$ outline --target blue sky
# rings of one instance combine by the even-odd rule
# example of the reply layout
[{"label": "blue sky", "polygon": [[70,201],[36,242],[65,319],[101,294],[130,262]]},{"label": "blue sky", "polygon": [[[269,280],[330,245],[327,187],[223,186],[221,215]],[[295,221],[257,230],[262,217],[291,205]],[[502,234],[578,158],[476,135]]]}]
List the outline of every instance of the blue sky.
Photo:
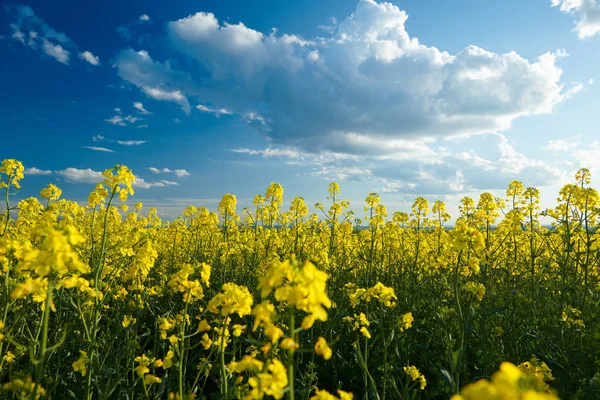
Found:
[{"label": "blue sky", "polygon": [[325,199],[328,182],[339,181],[343,196],[359,210],[367,193],[377,191],[390,211],[408,210],[415,196],[446,200],[455,216],[459,198],[489,190],[500,195],[512,178],[541,189],[543,206],[551,206],[558,190],[582,165],[600,173],[598,122],[600,43],[600,4],[595,0],[561,0],[501,1],[449,0],[376,2],[371,0],[197,1],[4,2],[0,8],[0,158],[18,158],[29,169],[18,198],[34,195],[47,183],[56,183],[68,198],[84,201],[101,171],[117,164],[127,164],[139,178],[135,199],[156,207],[166,218],[173,218],[188,204],[214,208],[224,192],[237,194],[240,209],[273,181],[283,184],[287,201],[301,194],[310,204]]}]

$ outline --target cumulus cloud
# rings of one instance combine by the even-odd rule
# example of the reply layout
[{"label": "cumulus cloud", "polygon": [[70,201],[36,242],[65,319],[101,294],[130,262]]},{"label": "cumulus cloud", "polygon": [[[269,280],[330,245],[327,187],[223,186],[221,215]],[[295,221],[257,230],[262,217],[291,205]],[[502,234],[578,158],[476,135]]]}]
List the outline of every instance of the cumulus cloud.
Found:
[{"label": "cumulus cloud", "polygon": [[88,146],[81,146],[84,148],[95,151],[104,152],[114,153],[115,151],[104,147]]},{"label": "cumulus cloud", "polygon": [[188,99],[182,92],[182,87],[192,89],[195,85],[191,77],[186,73],[178,71],[172,68],[168,60],[163,63],[153,60],[147,51],[141,50],[136,52],[132,48],[121,52],[116,57],[115,64],[119,76],[123,79],[133,84],[138,87],[148,96],[157,100],[171,101],[177,103],[189,115],[191,108]]},{"label": "cumulus cloud", "polygon": [[42,170],[35,167],[29,167],[31,168],[26,168],[24,172],[25,175],[48,175],[52,174],[52,171],[50,170]]},{"label": "cumulus cloud", "polygon": [[120,140],[117,140],[117,143],[121,145],[130,146],[137,146],[146,143],[146,141],[144,140],[128,140],[124,141]]},{"label": "cumulus cloud", "polygon": [[57,174],[62,177],[67,181],[71,183],[97,183],[102,181],[103,177],[101,172],[90,169],[67,168],[64,170],[56,171]]},{"label": "cumulus cloud", "polygon": [[177,177],[181,177],[190,176],[190,173],[184,169],[174,169],[164,168],[160,169],[155,167],[148,167],[147,169],[151,172],[155,174],[166,173],[172,173],[176,175]]},{"label": "cumulus cloud", "polygon": [[208,75],[210,79],[190,81],[190,75],[172,68],[168,62],[161,63],[151,60],[147,54],[130,50],[121,57],[129,62],[127,70],[137,70],[139,74],[120,73],[121,77],[141,87],[166,86],[170,92],[177,90],[182,97],[201,96],[239,115],[265,133],[272,143],[297,147],[304,151],[317,152],[331,150],[342,151],[359,137],[373,141],[370,151],[385,152],[389,141],[415,137],[486,133],[507,130],[515,118],[552,112],[555,106],[573,93],[561,83],[562,70],[556,65],[556,60],[565,55],[562,51],[544,54],[531,61],[514,52],[500,54],[472,45],[454,54],[421,43],[405,30],[408,15],[394,4],[360,0],[354,13],[337,23],[330,36],[308,41],[295,35],[272,33],[264,34],[239,23],[220,23],[213,14],[202,12],[168,23],[167,33],[175,49],[202,65],[198,70]]},{"label": "cumulus cloud", "polygon": [[106,138],[105,137],[101,135],[97,135],[93,137],[92,136],[92,141],[97,142],[102,141]]},{"label": "cumulus cloud", "polygon": [[197,105],[196,108],[202,112],[215,114],[217,118],[222,115],[230,115],[234,113],[230,110],[223,108],[212,108],[202,105]]},{"label": "cumulus cloud", "polygon": [[142,103],[140,102],[134,102],[133,105],[133,107],[137,109],[139,113],[146,115],[151,115],[152,113],[145,109]]},{"label": "cumulus cloud", "polygon": [[98,66],[100,62],[99,57],[94,55],[89,51],[85,51],[81,53],[79,53],[79,57],[82,59],[95,66]]},{"label": "cumulus cloud", "polygon": [[151,18],[146,14],[142,14],[141,16],[140,14],[139,21],[145,22],[150,21]]},{"label": "cumulus cloud", "polygon": [[581,168],[587,168],[591,170],[595,174],[600,173],[600,159],[597,154],[600,154],[600,142],[595,141],[585,148],[578,149],[574,150],[572,154],[577,164]]},{"label": "cumulus cloud", "polygon": [[510,181],[517,179],[522,181],[529,186],[547,186],[559,182],[564,176],[564,171],[552,164],[539,160],[530,158],[515,149],[514,145],[503,134],[491,134],[479,139],[474,147],[483,148],[487,154],[482,155],[472,149],[453,151],[444,147],[433,149],[437,154],[437,162],[421,162],[416,165],[412,162],[390,160],[376,165],[373,169],[375,176],[381,177],[385,183],[383,190],[387,192],[400,192],[418,194],[449,194],[467,191],[496,190],[505,189]]},{"label": "cumulus cloud", "polygon": [[558,7],[563,13],[575,15],[577,19],[573,31],[577,34],[579,39],[584,39],[594,36],[600,32],[600,3],[596,0],[551,0],[552,7]]},{"label": "cumulus cloud", "polygon": [[580,145],[581,139],[580,135],[575,137],[563,139],[558,139],[550,140],[543,148],[544,150],[555,151],[555,152],[560,151],[568,151],[572,150],[576,148]]},{"label": "cumulus cloud", "polygon": [[326,180],[371,181],[385,193],[401,193],[415,195],[435,195],[454,194],[469,191],[494,190],[504,190],[512,179],[519,179],[531,186],[548,186],[556,183],[564,178],[564,171],[555,165],[528,157],[517,150],[507,137],[501,134],[490,134],[448,141],[417,141],[413,144],[406,140],[405,149],[401,152],[381,153],[375,152],[365,155],[329,152],[313,153],[284,148],[251,149],[245,148],[231,149],[235,153],[249,156],[278,157],[288,165],[298,168],[298,174],[315,177]]}]

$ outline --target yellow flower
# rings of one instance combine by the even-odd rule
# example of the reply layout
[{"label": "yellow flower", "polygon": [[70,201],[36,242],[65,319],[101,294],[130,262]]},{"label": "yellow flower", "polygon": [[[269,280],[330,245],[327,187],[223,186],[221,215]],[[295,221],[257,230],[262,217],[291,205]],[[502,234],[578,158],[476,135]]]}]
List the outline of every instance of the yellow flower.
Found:
[{"label": "yellow flower", "polygon": [[220,310],[221,315],[226,316],[236,313],[241,317],[251,314],[253,300],[252,296],[246,287],[237,285],[233,283],[225,283],[222,287],[222,293],[219,293],[210,300],[208,306],[208,310],[213,313],[219,313],[218,307]]},{"label": "yellow flower", "polygon": [[162,367],[165,369],[167,369],[171,368],[173,364],[172,360],[174,356],[174,352],[171,350],[169,350],[164,358]]},{"label": "yellow flower", "polygon": [[258,360],[251,356],[247,355],[241,360],[236,362],[231,362],[227,367],[231,372],[240,373],[248,371],[248,372],[255,373],[262,371],[264,363],[262,361]]},{"label": "yellow flower", "polygon": [[[10,351],[9,351],[4,355],[3,359],[5,363],[6,362],[8,364],[12,363],[15,360],[16,356]],[[85,375],[84,373],[83,375]]]},{"label": "yellow flower", "polygon": [[162,379],[153,375],[149,374],[146,374],[143,381],[144,385],[148,386],[153,384],[162,382]]},{"label": "yellow flower", "polygon": [[205,320],[207,319],[204,319],[200,321],[197,331],[199,332],[203,332],[210,331],[211,327],[207,321]]},{"label": "yellow flower", "polygon": [[405,366],[404,368],[404,372],[409,376],[412,381],[418,381],[420,386],[420,389],[423,390],[426,386],[426,381],[425,377],[421,374],[417,368],[413,366]]},{"label": "yellow flower", "polygon": [[233,335],[236,337],[242,336],[241,335],[246,328],[246,325],[234,324],[233,327]]},{"label": "yellow flower", "polygon": [[251,396],[254,398],[260,398],[263,396],[271,396],[277,399],[281,399],[284,395],[285,390],[288,385],[288,378],[285,366],[278,359],[272,359],[267,365],[267,372],[262,372],[248,379],[248,383],[251,389]]},{"label": "yellow flower", "polygon": [[72,367],[75,372],[80,372],[82,376],[85,376],[87,372],[87,365],[88,361],[87,352],[80,350],[80,355],[79,359],[72,363]]},{"label": "yellow flower", "polygon": [[402,319],[400,323],[400,328],[399,328],[401,332],[412,327],[412,324],[414,320],[413,316],[411,312],[408,312],[402,316]]},{"label": "yellow flower", "polygon": [[351,393],[340,390],[337,391],[339,397],[337,397],[331,394],[325,390],[317,390],[314,396],[311,397],[310,400],[353,400],[353,394]]},{"label": "yellow flower", "polygon": [[359,331],[363,334],[362,335],[370,339],[371,339],[371,335],[369,331],[365,326],[361,327]]},{"label": "yellow flower", "polygon": [[202,337],[201,343],[205,351],[206,350],[207,350],[212,346],[213,342],[210,338],[207,333],[204,333]]},{"label": "yellow flower", "polygon": [[125,328],[129,327],[131,324],[135,324],[136,323],[136,319],[129,315],[125,315],[123,320],[122,322],[122,326]]},{"label": "yellow flower", "polygon": [[319,337],[314,347],[316,354],[321,355],[322,355],[325,360],[329,360],[332,356],[332,350],[329,346],[327,342],[323,337]]},{"label": "yellow flower", "polygon": [[285,350],[294,352],[298,347],[299,349],[299,344],[295,342],[292,338],[285,338],[279,343],[279,347]]}]

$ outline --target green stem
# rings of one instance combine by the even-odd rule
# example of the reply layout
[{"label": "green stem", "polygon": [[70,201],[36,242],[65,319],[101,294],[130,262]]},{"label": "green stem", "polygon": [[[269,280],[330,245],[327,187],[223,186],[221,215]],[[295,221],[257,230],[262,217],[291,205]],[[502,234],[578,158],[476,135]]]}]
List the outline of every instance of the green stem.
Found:
[{"label": "green stem", "polygon": [[36,394],[43,380],[45,371],[45,361],[47,348],[48,336],[49,317],[51,310],[52,299],[53,289],[51,283],[49,283],[43,315],[41,348],[40,353],[40,358],[36,360],[37,367],[36,374],[36,380],[32,394],[36,399]]},{"label": "green stem", "polygon": [[[294,349],[290,349],[288,352],[287,364],[288,376],[289,385],[288,396],[287,395],[288,400],[294,400],[295,393],[294,384]],[[295,323],[295,319],[294,308],[290,307],[290,314],[289,318],[290,322],[289,335],[293,341],[294,339]]]},{"label": "green stem", "polygon": [[221,373],[222,383],[221,392],[223,395],[223,399],[228,399],[228,390],[227,373],[225,365],[225,356],[224,352],[225,348],[225,328],[226,330],[225,323],[227,319],[226,316],[221,325],[220,355],[220,359]]}]

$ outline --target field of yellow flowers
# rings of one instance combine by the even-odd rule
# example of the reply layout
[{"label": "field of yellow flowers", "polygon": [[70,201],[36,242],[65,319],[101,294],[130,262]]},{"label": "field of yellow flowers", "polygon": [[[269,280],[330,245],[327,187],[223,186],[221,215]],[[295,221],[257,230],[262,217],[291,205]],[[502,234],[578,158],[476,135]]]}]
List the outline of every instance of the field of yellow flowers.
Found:
[{"label": "field of yellow flowers", "polygon": [[[140,202],[129,208],[135,177],[125,165],[106,170],[85,205],[61,198],[61,190],[50,183],[37,197],[11,202],[24,177],[22,163],[8,158],[0,167],[0,190],[5,201],[0,220],[0,398],[15,399],[353,399],[592,399],[600,397],[599,196],[590,185],[590,171],[583,169],[561,190],[555,209],[540,211],[538,190],[512,181],[503,200],[483,192],[479,199],[463,198],[453,229],[444,228],[450,219],[443,202],[417,198],[410,212],[389,214],[376,193],[367,195],[363,222],[354,215],[336,183],[330,183],[326,203],[317,203],[312,214],[301,196],[291,200],[289,209],[282,209],[284,189],[275,182],[254,199],[253,209],[236,210],[236,196],[224,194],[217,213],[190,205],[174,222],[162,221],[154,209],[144,210]],[[551,227],[539,224],[542,213],[554,221]]]}]

